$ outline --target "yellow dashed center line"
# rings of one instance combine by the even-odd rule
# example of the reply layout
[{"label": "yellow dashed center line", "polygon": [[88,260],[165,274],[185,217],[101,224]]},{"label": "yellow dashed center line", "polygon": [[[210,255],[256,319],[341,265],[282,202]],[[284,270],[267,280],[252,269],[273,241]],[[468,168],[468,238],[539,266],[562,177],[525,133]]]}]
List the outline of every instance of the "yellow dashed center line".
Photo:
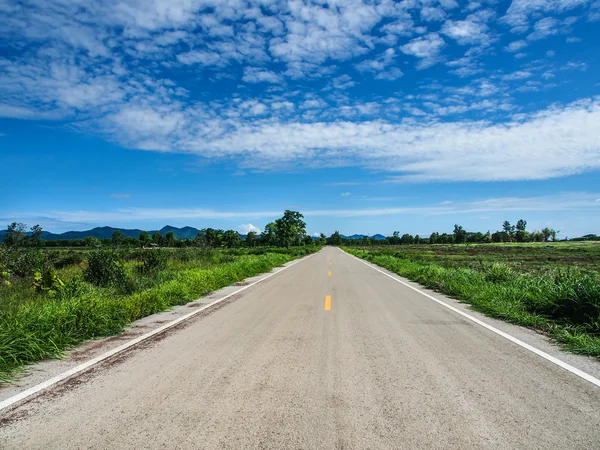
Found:
[{"label": "yellow dashed center line", "polygon": [[330,311],[331,309],[331,295],[327,295],[325,298],[325,302],[324,309],[326,311]]},{"label": "yellow dashed center line", "polygon": [[331,276],[332,272],[331,274],[331,271],[328,271],[328,276]]}]

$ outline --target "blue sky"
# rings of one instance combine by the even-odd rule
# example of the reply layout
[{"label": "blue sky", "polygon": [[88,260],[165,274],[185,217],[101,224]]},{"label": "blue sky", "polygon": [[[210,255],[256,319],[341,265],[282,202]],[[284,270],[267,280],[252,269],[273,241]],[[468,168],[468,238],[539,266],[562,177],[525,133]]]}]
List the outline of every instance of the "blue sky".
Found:
[{"label": "blue sky", "polygon": [[56,232],[102,225],[153,228],[165,225],[230,228],[245,232],[263,226],[289,208],[304,212],[310,233],[413,233],[450,232],[456,222],[469,230],[496,231],[504,220],[527,219],[529,230],[550,226],[561,230],[560,237],[600,232],[600,0],[487,0],[458,2],[454,0],[360,1],[58,0],[0,1],[0,141],[0,223],[20,221]]}]

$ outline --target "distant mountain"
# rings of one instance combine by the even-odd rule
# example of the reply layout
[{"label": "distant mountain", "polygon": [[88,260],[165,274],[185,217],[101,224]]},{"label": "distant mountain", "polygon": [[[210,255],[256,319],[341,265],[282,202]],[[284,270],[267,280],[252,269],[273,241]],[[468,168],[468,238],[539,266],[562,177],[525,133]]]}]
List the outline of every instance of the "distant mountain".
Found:
[{"label": "distant mountain", "polygon": [[[131,229],[117,228],[105,226],[106,227],[97,227],[89,230],[81,231],[70,231],[63,233],[57,234],[44,231],[42,238],[45,240],[65,240],[84,239],[85,237],[92,236],[101,239],[109,239],[116,230],[124,233],[126,237],[139,238],[140,233],[145,230],[137,229]],[[179,228],[167,225],[158,231],[164,236],[169,232],[173,232],[176,238],[181,239],[191,239],[195,238],[199,230],[195,228],[187,226],[182,228]],[[6,230],[0,230],[0,241],[3,241]],[[150,236],[157,231],[155,230],[149,231]]]},{"label": "distant mountain", "polygon": [[[158,231],[163,235],[165,235],[169,232],[173,232],[177,239],[193,239],[198,235],[199,230],[193,227],[187,226],[180,228],[175,227],[167,225]],[[152,235],[153,232],[149,233]]]},{"label": "distant mountain", "polygon": [[[351,239],[362,239],[366,236],[362,234],[353,234],[355,235],[347,236],[341,235],[342,238]],[[384,240],[387,238],[386,237],[380,234],[376,234],[372,236],[369,237],[377,240]]]}]

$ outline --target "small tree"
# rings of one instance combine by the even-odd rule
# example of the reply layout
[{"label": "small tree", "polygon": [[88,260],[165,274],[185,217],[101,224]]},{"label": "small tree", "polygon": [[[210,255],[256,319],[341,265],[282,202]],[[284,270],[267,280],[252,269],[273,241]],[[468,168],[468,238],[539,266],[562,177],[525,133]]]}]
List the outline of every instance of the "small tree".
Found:
[{"label": "small tree", "polygon": [[164,242],[167,247],[171,247],[175,246],[176,240],[176,236],[175,238],[174,232],[170,231],[165,235]]},{"label": "small tree", "polygon": [[118,246],[122,244],[126,237],[124,233],[119,230],[115,230],[112,234],[111,238],[112,240],[113,245]]},{"label": "small tree", "polygon": [[146,231],[142,231],[140,234],[139,238],[140,244],[142,247],[147,245],[150,244],[151,240],[149,233]]},{"label": "small tree", "polygon": [[258,241],[257,234],[257,233],[253,231],[249,231],[247,234],[245,242],[247,247],[255,247]]},{"label": "small tree", "polygon": [[241,242],[241,240],[238,233],[234,230],[228,230],[223,233],[222,238],[222,243],[229,248],[238,247]]},{"label": "small tree", "polygon": [[92,236],[86,236],[83,240],[85,246],[95,248],[93,247],[98,247],[101,245],[101,241],[96,237]]},{"label": "small tree", "polygon": [[42,240],[43,234],[43,230],[42,228],[39,224],[32,227],[31,227],[29,236],[26,237],[26,241],[30,246],[39,247],[43,244]]},{"label": "small tree", "polygon": [[459,244],[466,243],[467,233],[463,228],[463,227],[456,224],[455,223],[453,234],[455,243]]},{"label": "small tree", "polygon": [[331,245],[338,246],[341,244],[341,236],[339,232],[340,231],[336,231],[330,236],[329,240],[329,244]]},{"label": "small tree", "polygon": [[273,246],[277,244],[276,227],[274,222],[269,222],[271,223],[266,224],[264,231],[261,236],[261,240],[264,246]]},{"label": "small tree", "polygon": [[19,247],[23,245],[27,236],[26,231],[26,225],[22,223],[12,222],[7,228],[6,233],[4,237],[4,245],[8,247]]},{"label": "small tree", "polygon": [[516,240],[519,242],[523,242],[525,241],[527,236],[526,227],[527,223],[525,220],[521,219],[517,221],[516,228]]},{"label": "small tree", "polygon": [[160,246],[163,244],[163,237],[161,233],[157,231],[153,233],[152,238],[152,243],[153,243]]},{"label": "small tree", "polygon": [[513,239],[514,234],[515,230],[515,226],[511,225],[509,221],[504,221],[502,226],[504,231],[508,237],[509,241],[512,241]]}]

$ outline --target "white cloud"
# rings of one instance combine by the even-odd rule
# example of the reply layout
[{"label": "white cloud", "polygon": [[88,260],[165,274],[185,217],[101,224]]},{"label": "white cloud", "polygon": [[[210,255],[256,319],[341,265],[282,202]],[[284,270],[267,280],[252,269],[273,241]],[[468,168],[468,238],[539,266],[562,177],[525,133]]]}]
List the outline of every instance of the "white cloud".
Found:
[{"label": "white cloud", "polygon": [[[397,200],[394,206],[377,208],[308,210],[301,211],[306,218],[319,217],[377,217],[391,215],[450,215],[495,212],[524,211],[598,211],[599,205],[598,192],[559,192],[552,195],[533,197],[502,197],[466,202],[460,202],[414,206],[397,206]],[[262,218],[270,220],[281,216],[282,211],[222,211],[191,209],[152,209],[131,208],[109,211],[47,211],[42,213],[10,212],[6,216],[12,220],[27,221],[33,218],[42,218],[53,223],[73,223],[83,227],[93,224],[113,224],[162,220],[189,220],[247,218]],[[241,225],[237,228],[244,234],[250,231],[261,232],[258,228],[250,223]],[[44,220],[39,222],[44,226]]]},{"label": "white cloud", "polygon": [[518,40],[520,41],[515,41],[511,42],[508,46],[505,47],[506,50],[510,52],[516,52],[526,47],[528,44],[527,42],[523,40]]},{"label": "white cloud", "polygon": [[347,197],[351,196],[351,193],[349,192],[343,192],[339,195],[343,197]]},{"label": "white cloud", "polygon": [[487,32],[487,27],[485,24],[471,20],[455,21],[449,20],[444,23],[441,32],[445,35],[456,40],[459,44],[464,45],[478,43],[489,42],[490,39]]},{"label": "white cloud", "polygon": [[244,67],[244,74],[242,80],[249,83],[273,83],[277,84],[282,82],[282,78],[278,75],[271,71],[259,68],[253,67]]},{"label": "white cloud", "polygon": [[445,46],[444,40],[436,33],[430,33],[426,35],[412,40],[401,47],[401,51],[406,54],[414,56],[421,59],[419,66],[421,69],[426,68],[434,64],[439,61],[441,49]]},{"label": "white cloud", "polygon": [[250,223],[246,224],[242,224],[238,226],[238,230],[239,229],[241,234],[246,235],[250,232],[254,232],[260,235],[261,231],[258,227],[257,227]]}]

